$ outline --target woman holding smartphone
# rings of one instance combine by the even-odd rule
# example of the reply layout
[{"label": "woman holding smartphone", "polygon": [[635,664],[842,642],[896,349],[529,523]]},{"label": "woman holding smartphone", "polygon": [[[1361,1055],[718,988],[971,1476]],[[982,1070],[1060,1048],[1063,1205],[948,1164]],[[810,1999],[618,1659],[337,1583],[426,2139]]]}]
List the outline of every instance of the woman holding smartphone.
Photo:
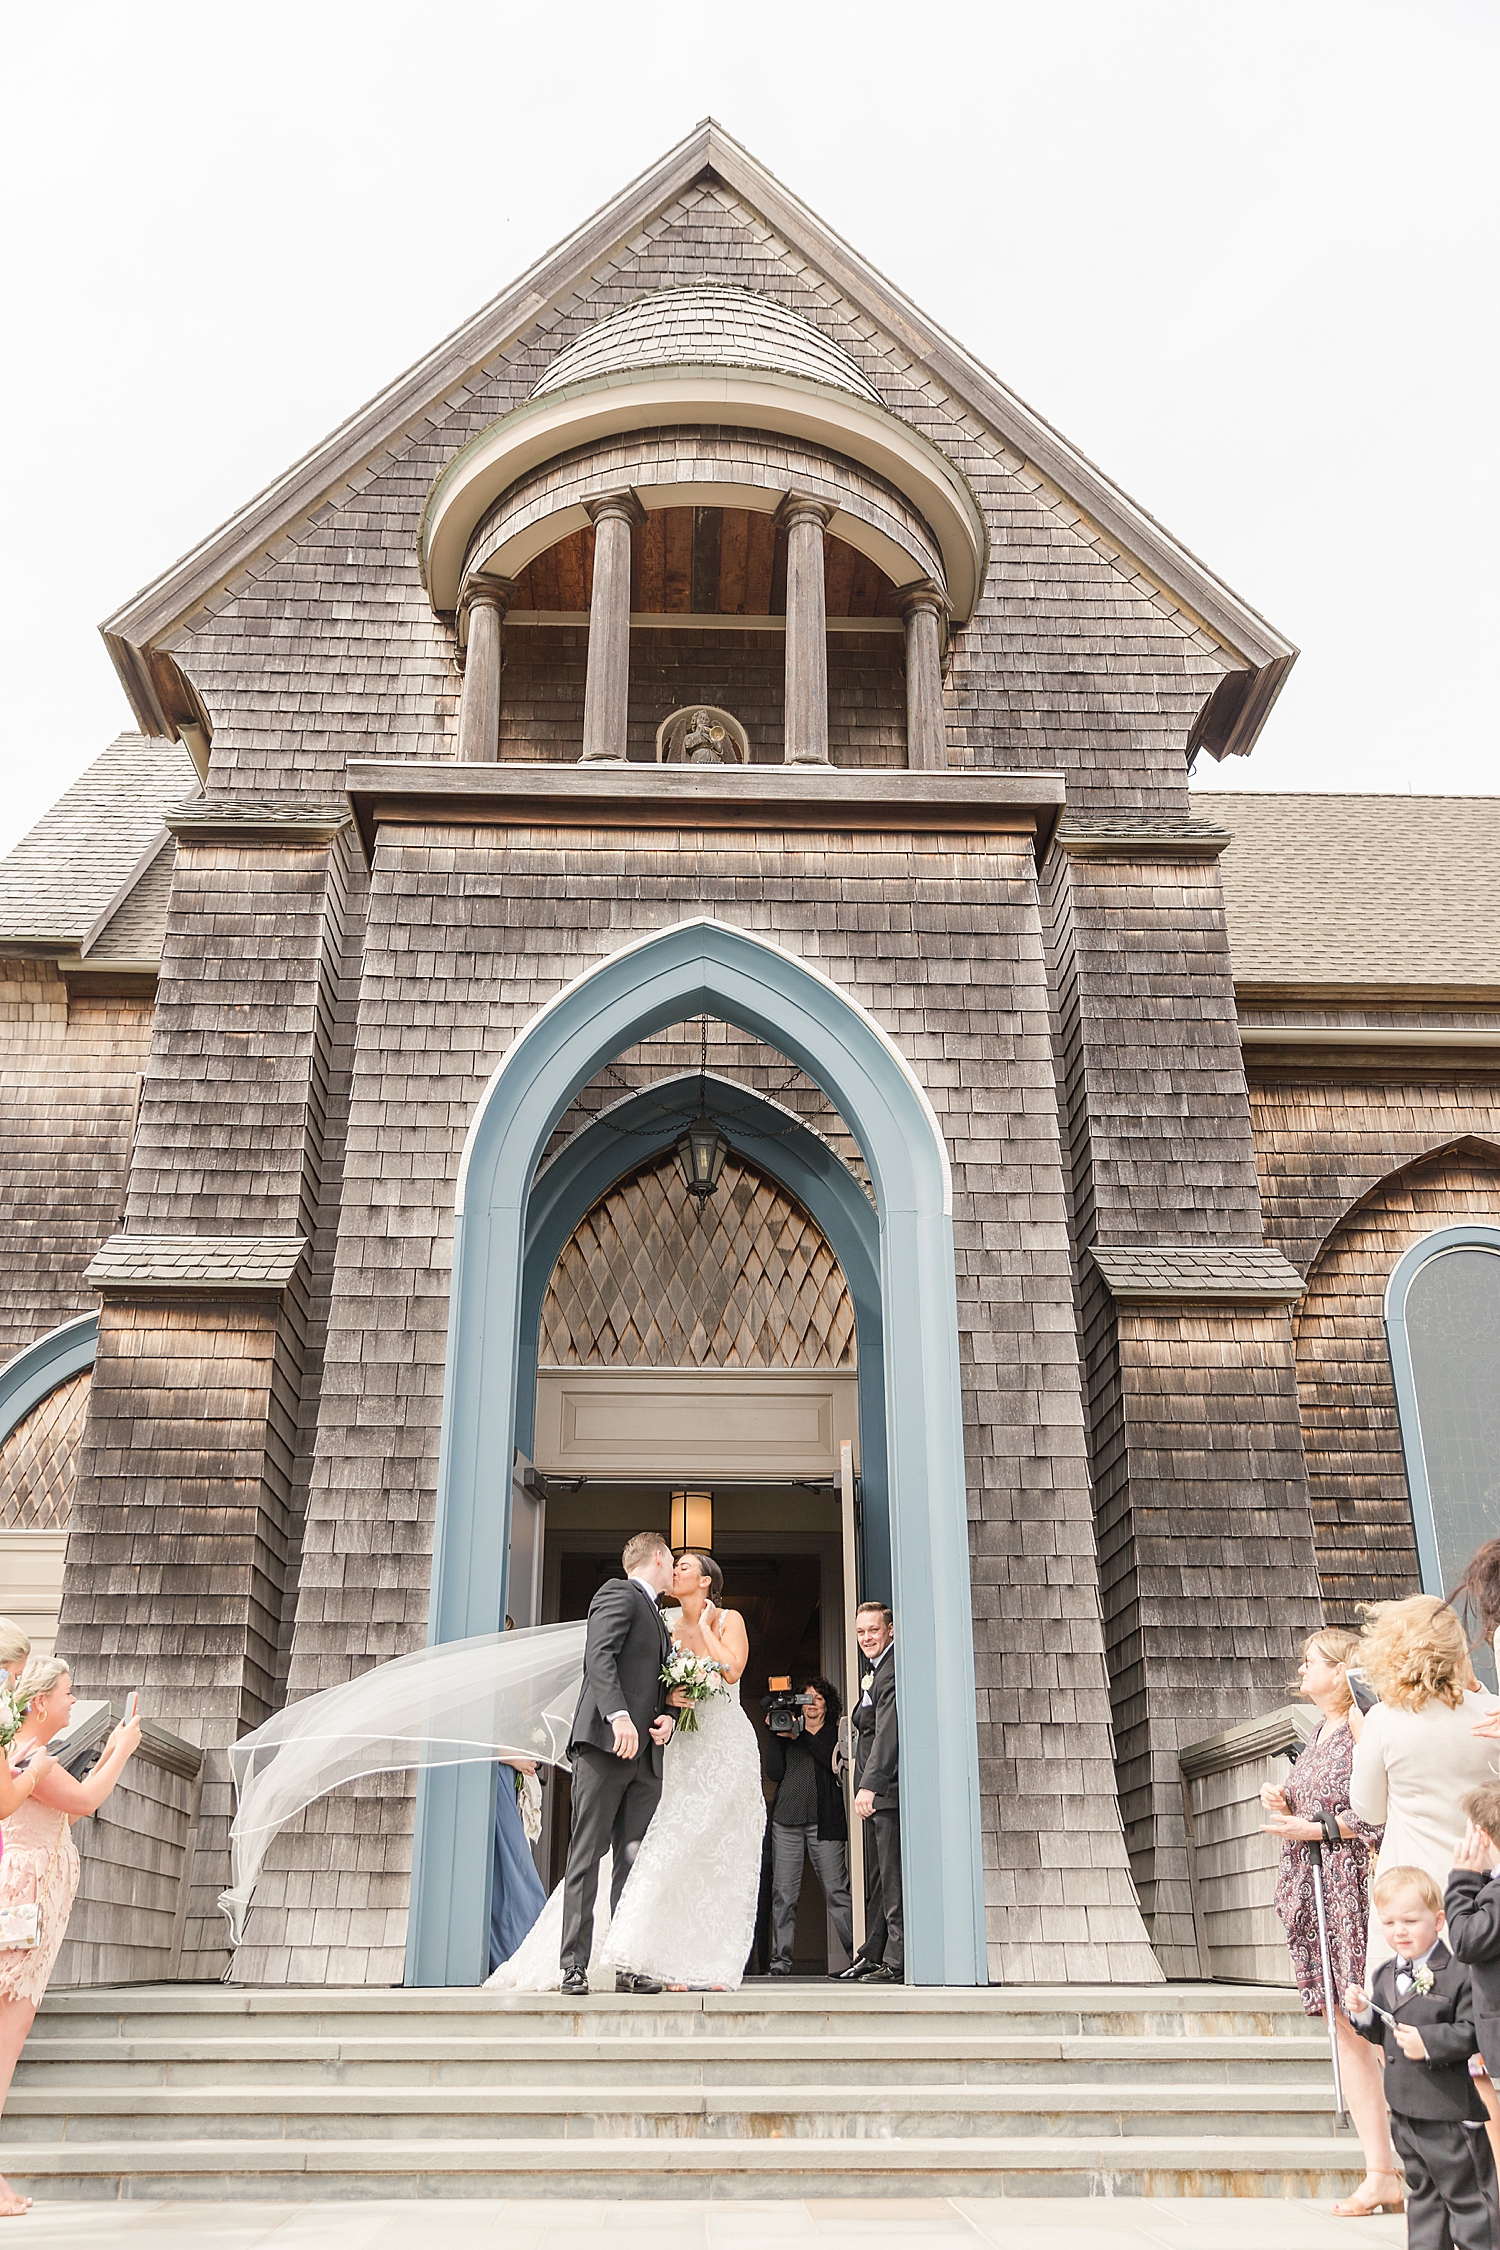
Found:
[{"label": "woman holding smartphone", "polygon": [[[112,1732],[99,1762],[82,1783],[42,1754],[47,1743],[67,1725],[75,1701],[66,1661],[55,1657],[29,1662],[16,1687],[16,1700],[24,1706],[23,1724],[8,1756],[11,1775],[23,1782],[34,1761],[43,1770],[31,1781],[29,1797],[4,1824],[4,1855],[0,1862],[0,1909],[25,1909],[35,1902],[39,1910],[35,1942],[0,1947],[0,2108],[60,1950],[79,1881],[79,1856],[70,1834],[72,1819],[95,1812],[111,1792],[141,1739],[134,1696],[126,1717]],[[0,2216],[21,2215],[31,2203],[0,2179]]]}]

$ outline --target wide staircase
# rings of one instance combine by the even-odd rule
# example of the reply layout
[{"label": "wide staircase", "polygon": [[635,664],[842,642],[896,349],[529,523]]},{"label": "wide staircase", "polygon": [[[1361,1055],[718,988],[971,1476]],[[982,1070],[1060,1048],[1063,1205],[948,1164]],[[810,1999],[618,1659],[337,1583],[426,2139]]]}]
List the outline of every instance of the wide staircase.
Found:
[{"label": "wide staircase", "polygon": [[1327,2043],[1290,1991],[1222,1986],[837,1991],[824,1984],[751,1984],[737,1994],[567,1999],[450,1992],[143,1987],[62,1993],[44,2002],[4,2113],[0,2171],[35,2197],[680,2196],[1208,2195],[1325,2197],[1347,2192],[1363,2173],[1353,2134],[1335,2131]]}]

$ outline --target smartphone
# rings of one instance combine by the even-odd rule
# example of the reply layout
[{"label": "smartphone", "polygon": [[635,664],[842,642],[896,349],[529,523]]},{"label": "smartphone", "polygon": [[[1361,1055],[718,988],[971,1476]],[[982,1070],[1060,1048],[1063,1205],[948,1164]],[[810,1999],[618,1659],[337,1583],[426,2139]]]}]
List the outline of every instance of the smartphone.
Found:
[{"label": "smartphone", "polygon": [[130,1724],[139,1717],[139,1691],[131,1691],[126,1703],[123,1723]]}]

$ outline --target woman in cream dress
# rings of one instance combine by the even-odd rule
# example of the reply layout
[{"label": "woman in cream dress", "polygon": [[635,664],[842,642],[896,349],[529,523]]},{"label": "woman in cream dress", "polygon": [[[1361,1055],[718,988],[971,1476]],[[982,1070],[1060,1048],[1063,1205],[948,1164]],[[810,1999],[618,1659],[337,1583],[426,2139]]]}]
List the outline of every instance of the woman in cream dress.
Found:
[{"label": "woman in cream dress", "polygon": [[[1393,1865],[1421,1867],[1444,1889],[1466,1824],[1460,1801],[1471,1788],[1496,1780],[1500,1756],[1494,1741],[1475,1734],[1475,1725],[1500,1709],[1500,1697],[1470,1688],[1469,1645],[1461,1620],[1447,1604],[1428,1594],[1373,1606],[1358,1651],[1361,1667],[1381,1700],[1367,1715],[1352,1763],[1349,1803],[1358,1820],[1385,1827],[1374,1879]],[[1368,1967],[1370,1972],[1391,1953],[1372,1914]]]}]

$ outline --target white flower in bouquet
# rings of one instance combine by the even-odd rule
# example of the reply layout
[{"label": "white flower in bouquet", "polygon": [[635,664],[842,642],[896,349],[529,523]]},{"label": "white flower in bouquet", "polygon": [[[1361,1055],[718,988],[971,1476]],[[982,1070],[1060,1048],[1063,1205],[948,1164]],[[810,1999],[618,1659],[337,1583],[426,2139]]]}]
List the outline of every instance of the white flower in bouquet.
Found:
[{"label": "white flower in bouquet", "polygon": [[17,1703],[12,1687],[7,1683],[0,1686],[0,1752],[8,1751],[20,1731],[25,1715],[25,1706]]},{"label": "white flower in bouquet", "polygon": [[696,1705],[708,1697],[726,1693],[723,1668],[711,1660],[686,1650],[674,1650],[662,1668],[661,1679],[669,1688],[682,1690],[688,1699],[686,1706],[676,1711],[678,1729],[684,1733],[700,1731]]}]

